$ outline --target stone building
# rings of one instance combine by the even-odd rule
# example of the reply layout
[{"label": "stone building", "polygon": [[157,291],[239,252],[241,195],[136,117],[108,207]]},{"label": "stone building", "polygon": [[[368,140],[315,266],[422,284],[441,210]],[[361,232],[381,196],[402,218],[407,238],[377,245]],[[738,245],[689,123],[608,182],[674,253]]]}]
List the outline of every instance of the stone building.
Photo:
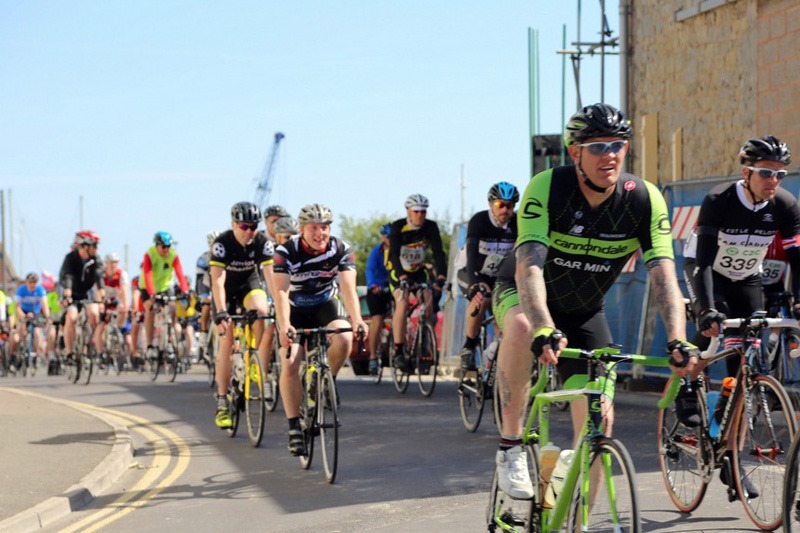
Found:
[{"label": "stone building", "polygon": [[631,170],[655,183],[732,175],[739,171],[736,155],[743,141],[751,137],[772,134],[787,142],[795,155],[792,171],[800,160],[800,0],[620,0],[622,60],[622,106],[634,120],[637,137],[631,152]]}]

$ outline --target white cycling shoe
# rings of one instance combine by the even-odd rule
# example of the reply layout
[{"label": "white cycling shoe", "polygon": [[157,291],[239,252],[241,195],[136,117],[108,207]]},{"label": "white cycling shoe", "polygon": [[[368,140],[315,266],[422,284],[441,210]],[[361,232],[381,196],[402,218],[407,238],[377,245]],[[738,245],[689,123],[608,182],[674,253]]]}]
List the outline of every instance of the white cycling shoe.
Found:
[{"label": "white cycling shoe", "polygon": [[506,451],[498,450],[496,456],[496,465],[498,477],[498,483],[500,490],[512,498],[525,500],[533,498],[533,488],[528,468],[527,455],[526,451],[520,444],[511,448]]}]

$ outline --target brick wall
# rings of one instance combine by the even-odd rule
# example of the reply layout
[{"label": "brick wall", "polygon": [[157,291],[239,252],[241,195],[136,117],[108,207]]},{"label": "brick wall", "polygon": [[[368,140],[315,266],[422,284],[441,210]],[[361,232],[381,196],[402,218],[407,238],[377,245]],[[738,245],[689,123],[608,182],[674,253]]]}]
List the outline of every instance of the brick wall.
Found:
[{"label": "brick wall", "polygon": [[[643,116],[655,113],[658,117],[658,178],[661,183],[672,179],[672,141],[675,130],[682,129],[683,157],[681,166],[684,180],[738,173],[737,151],[746,138],[771,133],[787,141],[797,154],[796,160],[800,162],[800,0],[738,0],[676,22],[676,13],[698,2],[694,0],[642,0],[632,2],[630,31],[629,92],[629,113],[638,125]],[[632,156],[632,171],[641,173],[641,155],[634,149]]]}]

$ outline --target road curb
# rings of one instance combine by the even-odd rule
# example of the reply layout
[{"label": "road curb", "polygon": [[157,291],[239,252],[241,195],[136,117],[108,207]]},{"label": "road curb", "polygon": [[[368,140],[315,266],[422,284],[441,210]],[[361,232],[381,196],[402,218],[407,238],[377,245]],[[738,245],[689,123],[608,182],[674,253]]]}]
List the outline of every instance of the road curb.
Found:
[{"label": "road curb", "polygon": [[114,443],[110,452],[93,470],[59,496],[52,497],[36,505],[0,522],[0,533],[21,533],[41,529],[87,505],[96,497],[109,489],[122,474],[129,469],[133,459],[133,443],[128,428],[120,423],[115,418],[68,401],[63,401],[42,395],[11,389],[3,389],[18,394],[33,396],[66,406],[97,418],[112,428],[114,432]]}]

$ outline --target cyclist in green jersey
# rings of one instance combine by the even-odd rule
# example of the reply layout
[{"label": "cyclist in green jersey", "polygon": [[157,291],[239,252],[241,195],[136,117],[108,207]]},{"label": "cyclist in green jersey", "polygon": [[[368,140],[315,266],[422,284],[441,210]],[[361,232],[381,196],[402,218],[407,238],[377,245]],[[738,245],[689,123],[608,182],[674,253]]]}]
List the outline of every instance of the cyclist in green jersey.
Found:
[{"label": "cyclist in green jersey", "polygon": [[[530,180],[520,204],[515,256],[507,255],[503,262],[516,261],[516,265],[501,266],[494,292],[495,317],[504,331],[498,359],[498,376],[503,414],[500,445],[496,457],[500,488],[512,497],[526,499],[533,495],[526,454],[521,445],[522,423],[534,354],[543,363],[558,364],[561,375],[579,387],[585,379],[585,363],[570,359],[559,362],[558,354],[569,343],[577,348],[594,349],[608,345],[612,340],[603,310],[604,296],[632,254],[641,247],[655,296],[665,323],[669,342],[666,349],[677,365],[697,350],[685,340],[685,314],[672,254],[671,231],[664,198],[653,185],[621,171],[632,131],[622,112],[608,105],[595,103],[574,114],[568,123],[563,137],[574,166],[557,167],[538,174]],[[577,437],[587,409],[585,402],[571,402],[574,433]],[[610,435],[614,412],[611,402],[603,402],[605,432]]]}]

